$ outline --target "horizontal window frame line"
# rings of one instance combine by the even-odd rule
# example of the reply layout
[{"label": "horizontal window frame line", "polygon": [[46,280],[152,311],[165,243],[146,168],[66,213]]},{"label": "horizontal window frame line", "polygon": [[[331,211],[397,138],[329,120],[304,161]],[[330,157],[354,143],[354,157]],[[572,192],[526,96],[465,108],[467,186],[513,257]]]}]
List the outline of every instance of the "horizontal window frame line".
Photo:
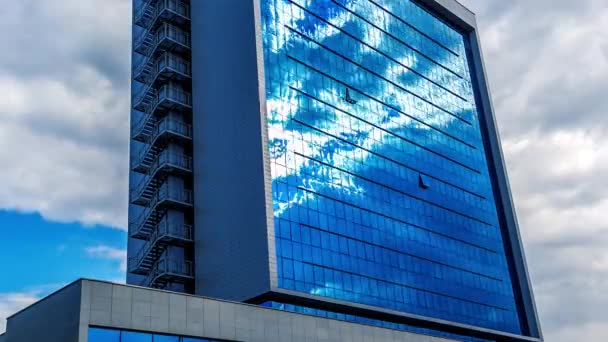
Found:
[{"label": "horizontal window frame line", "polygon": [[[423,79],[433,84],[447,92],[463,101],[469,103],[470,101],[461,95],[434,81],[429,78],[418,71],[412,68],[405,65],[386,53],[377,49],[354,35],[326,20],[317,15],[308,9],[296,4],[295,5],[314,16],[319,20],[341,32],[343,34],[349,37],[379,54],[399,65],[405,69],[410,71]],[[290,28],[290,27],[284,24],[285,27]]]},{"label": "horizontal window frame line", "polygon": [[330,107],[349,116],[387,133],[394,137],[398,138],[424,150],[440,157],[460,166],[478,175],[482,175],[481,171],[474,168],[452,158],[444,155],[409,139],[388,130],[366,120],[336,106],[314,96],[300,89],[296,88],[290,85],[289,88],[306,96],[316,101],[324,104]]},{"label": "horizontal window frame line", "polygon": [[430,228],[425,227],[402,220],[398,218],[392,217],[382,213],[369,209],[360,207],[354,204],[343,201],[329,196],[324,194],[319,193],[313,190],[299,186],[296,186],[297,189],[337,202],[369,213],[383,217],[390,220],[399,222],[403,224],[407,225],[435,234],[451,239],[476,248],[481,249],[494,254],[500,254],[496,250],[460,239],[435,230]]},{"label": "horizontal window frame line", "polygon": [[287,58],[292,60],[299,64],[304,66],[315,72],[324,76],[344,86],[349,88],[365,97],[366,97],[374,101],[394,110],[407,117],[421,124],[439,132],[449,137],[454,140],[459,142],[473,149],[478,150],[476,146],[452,135],[419,119],[414,117],[411,115],[404,112],[400,109],[383,101],[378,99],[373,96],[369,95],[363,91],[358,88],[348,84],[312,66],[289,54],[286,54]]},{"label": "horizontal window frame line", "polygon": [[391,33],[377,26],[366,18],[336,2],[335,0],[331,0],[346,11],[350,13],[374,28],[381,31],[401,44],[412,50],[427,60],[454,75],[460,79],[465,80],[465,77],[462,75],[435,60],[427,54],[405,42],[398,37]]},{"label": "horizontal window frame line", "polygon": [[[408,22],[404,19],[392,12],[387,9],[383,6],[378,3],[374,0],[366,0],[371,3],[383,11],[396,19],[417,32],[421,35],[425,37],[433,42],[437,45],[452,53],[454,56],[461,57],[460,53],[455,51],[441,42],[434,38],[429,35]],[[428,13],[429,12],[422,8],[420,8],[424,11]],[[418,7],[416,3],[417,8]]]},{"label": "horizontal window frame line", "polygon": [[[268,293],[249,299],[247,303],[261,303],[272,301],[301,306],[344,314],[356,315],[361,317],[394,323],[411,325],[415,327],[424,328],[466,336],[490,340],[498,342],[542,342],[541,339],[495,329],[430,317],[370,305],[355,303],[337,299],[304,293],[274,286]],[[375,324],[357,323],[363,325],[377,327]]]},{"label": "horizontal window frame line", "polygon": [[357,67],[364,70],[399,89],[404,92],[409,94],[415,97],[440,111],[445,113],[452,117],[469,125],[469,126],[473,126],[473,122],[469,121],[450,111],[440,106],[405,88],[404,86],[397,84],[383,76],[343,55],[339,52],[322,44],[302,33],[286,25],[283,26],[288,29],[300,35],[305,39],[311,42],[341,58],[347,61]]},{"label": "horizontal window frame line", "polygon": [[[452,295],[444,294],[434,291],[417,287],[416,286],[401,284],[393,281],[376,278],[371,276],[367,275],[358,274],[354,272],[342,270],[335,268],[322,265],[316,263],[297,260],[280,256],[277,258],[281,258],[293,261],[334,271],[346,273],[352,275],[366,278],[371,280],[378,281],[397,286],[401,286],[406,288],[431,294],[449,298],[460,301],[482,306],[506,312],[516,312],[509,309],[489,304],[467,299],[462,298]],[[297,279],[290,279],[295,281]]]},{"label": "horizontal window frame line", "polygon": [[[363,240],[357,238],[342,234],[327,230],[327,229],[316,227],[310,224],[297,223],[308,228],[324,232],[329,234],[370,245],[379,248],[391,251],[397,253],[402,254],[418,259],[426,261],[443,266],[448,267],[479,276],[496,281],[503,282],[505,280],[496,277],[465,269],[461,267],[450,265],[446,263],[437,261],[416,255],[410,253],[405,251],[400,251],[396,249],[376,244],[372,242]],[[279,239],[285,239],[280,237],[279,237]]]},{"label": "horizontal window frame line", "polygon": [[[459,190],[483,200],[489,200],[486,196],[473,192],[462,187],[440,178],[423,171],[417,169],[401,162],[373,151],[361,146],[359,146],[341,137],[320,130],[306,123],[301,123],[304,125],[318,131],[323,134],[328,135],[343,142],[373,155],[377,157],[388,161],[410,170],[414,172],[428,177],[442,183]],[[294,88],[294,90],[302,92],[299,90]],[[324,101],[320,100],[320,102],[325,103]],[[328,106],[332,106],[331,104],[327,104]],[[339,107],[335,109],[340,110]],[[302,93],[305,95],[307,93]]]},{"label": "horizontal window frame line", "polygon": [[359,178],[366,181],[387,189],[398,193],[402,195],[422,202],[430,205],[450,212],[472,220],[486,225],[491,227],[495,227],[494,226],[484,221],[466,214],[461,213],[453,209],[448,208],[443,206],[407,193],[403,191],[381,183],[371,179],[355,173],[319,160],[313,157],[307,156],[295,151],[293,153],[302,157],[339,171],[347,174],[356,178]]},{"label": "horizontal window frame line", "polygon": [[[355,91],[365,97],[370,99],[375,102],[396,111],[401,114],[420,124],[440,133],[474,150],[478,150],[478,147],[436,127],[430,124],[423,121],[423,120],[406,113],[400,109],[383,101],[378,99],[373,96],[366,93],[358,88],[348,84],[318,69],[306,63],[291,55],[286,54],[287,57],[319,74]],[[296,90],[301,91],[300,89],[295,88]],[[379,113],[371,112],[377,114]]]}]

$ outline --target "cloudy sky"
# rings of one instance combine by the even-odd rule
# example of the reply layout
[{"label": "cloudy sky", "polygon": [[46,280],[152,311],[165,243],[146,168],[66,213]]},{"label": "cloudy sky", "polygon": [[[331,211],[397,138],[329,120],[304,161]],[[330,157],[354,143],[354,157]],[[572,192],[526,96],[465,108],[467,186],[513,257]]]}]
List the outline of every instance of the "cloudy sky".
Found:
[{"label": "cloudy sky", "polygon": [[[0,276],[0,332],[4,330],[4,317],[53,290],[81,276],[120,281],[124,276],[126,228],[130,31],[130,0],[6,0],[0,13],[0,46],[6,47],[0,55],[0,162],[0,259],[4,268]],[[503,143],[546,340],[550,342],[601,342],[608,333],[608,219],[608,142],[608,2],[604,0],[461,0],[477,13]]]}]

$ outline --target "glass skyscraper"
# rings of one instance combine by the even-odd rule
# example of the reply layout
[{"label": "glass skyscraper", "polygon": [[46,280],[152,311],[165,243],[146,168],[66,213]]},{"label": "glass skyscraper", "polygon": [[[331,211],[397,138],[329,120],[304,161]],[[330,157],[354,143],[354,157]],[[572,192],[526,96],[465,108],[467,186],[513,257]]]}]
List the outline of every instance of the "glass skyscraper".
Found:
[{"label": "glass skyscraper", "polygon": [[245,302],[321,316],[474,341],[526,341],[541,337],[496,129],[473,14],[453,0],[135,0],[134,25],[134,95],[129,259],[129,283]]}]

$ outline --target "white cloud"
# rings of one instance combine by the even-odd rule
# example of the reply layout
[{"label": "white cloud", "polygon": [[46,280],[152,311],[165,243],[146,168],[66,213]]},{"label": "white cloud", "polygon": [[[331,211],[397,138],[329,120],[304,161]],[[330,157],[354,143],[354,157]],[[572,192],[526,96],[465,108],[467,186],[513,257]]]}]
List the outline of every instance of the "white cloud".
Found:
[{"label": "white cloud", "polygon": [[39,293],[33,292],[27,293],[0,293],[0,334],[6,331],[6,318],[21,310],[26,307],[40,299]]},{"label": "white cloud", "polygon": [[25,288],[24,290],[17,292],[8,292],[0,293],[0,334],[4,333],[6,329],[6,319],[23,309],[24,309],[53,292],[66,286],[67,282],[66,283],[50,284]]},{"label": "white cloud", "polygon": [[119,270],[122,272],[125,272],[127,267],[127,251],[123,249],[119,249],[108,246],[102,245],[91,247],[86,248],[86,252],[89,256],[118,262],[120,266]]},{"label": "white cloud", "polygon": [[608,304],[608,223],[605,219],[608,207],[608,143],[605,138],[608,128],[608,97],[604,94],[608,88],[608,8],[604,0],[536,0],[532,1],[462,0],[477,12],[489,75],[509,171],[544,332],[547,342],[568,342],[576,340],[600,342],[608,335],[608,314],[604,309]]},{"label": "white cloud", "polygon": [[6,4],[0,14],[0,30],[12,33],[0,36],[0,44],[12,47],[0,54],[0,140],[0,160],[4,161],[0,174],[0,208],[25,212],[40,212],[45,218],[65,222],[77,221],[87,224],[103,224],[122,229],[126,229],[128,155],[130,4],[129,0],[49,1],[25,0]]}]

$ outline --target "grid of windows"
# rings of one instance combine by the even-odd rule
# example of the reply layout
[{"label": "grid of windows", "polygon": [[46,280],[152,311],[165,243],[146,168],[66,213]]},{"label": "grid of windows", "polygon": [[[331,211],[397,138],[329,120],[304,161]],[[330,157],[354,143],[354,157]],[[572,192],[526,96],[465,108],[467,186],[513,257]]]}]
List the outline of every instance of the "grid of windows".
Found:
[{"label": "grid of windows", "polygon": [[288,289],[520,334],[521,330],[479,122],[464,36],[413,2],[400,0],[260,0],[262,4],[262,24],[265,62],[267,114],[279,287]]},{"label": "grid of windows", "polygon": [[99,328],[89,328],[88,342],[93,342],[212,342],[217,340],[204,339],[185,337],[139,332],[119,330]]}]

